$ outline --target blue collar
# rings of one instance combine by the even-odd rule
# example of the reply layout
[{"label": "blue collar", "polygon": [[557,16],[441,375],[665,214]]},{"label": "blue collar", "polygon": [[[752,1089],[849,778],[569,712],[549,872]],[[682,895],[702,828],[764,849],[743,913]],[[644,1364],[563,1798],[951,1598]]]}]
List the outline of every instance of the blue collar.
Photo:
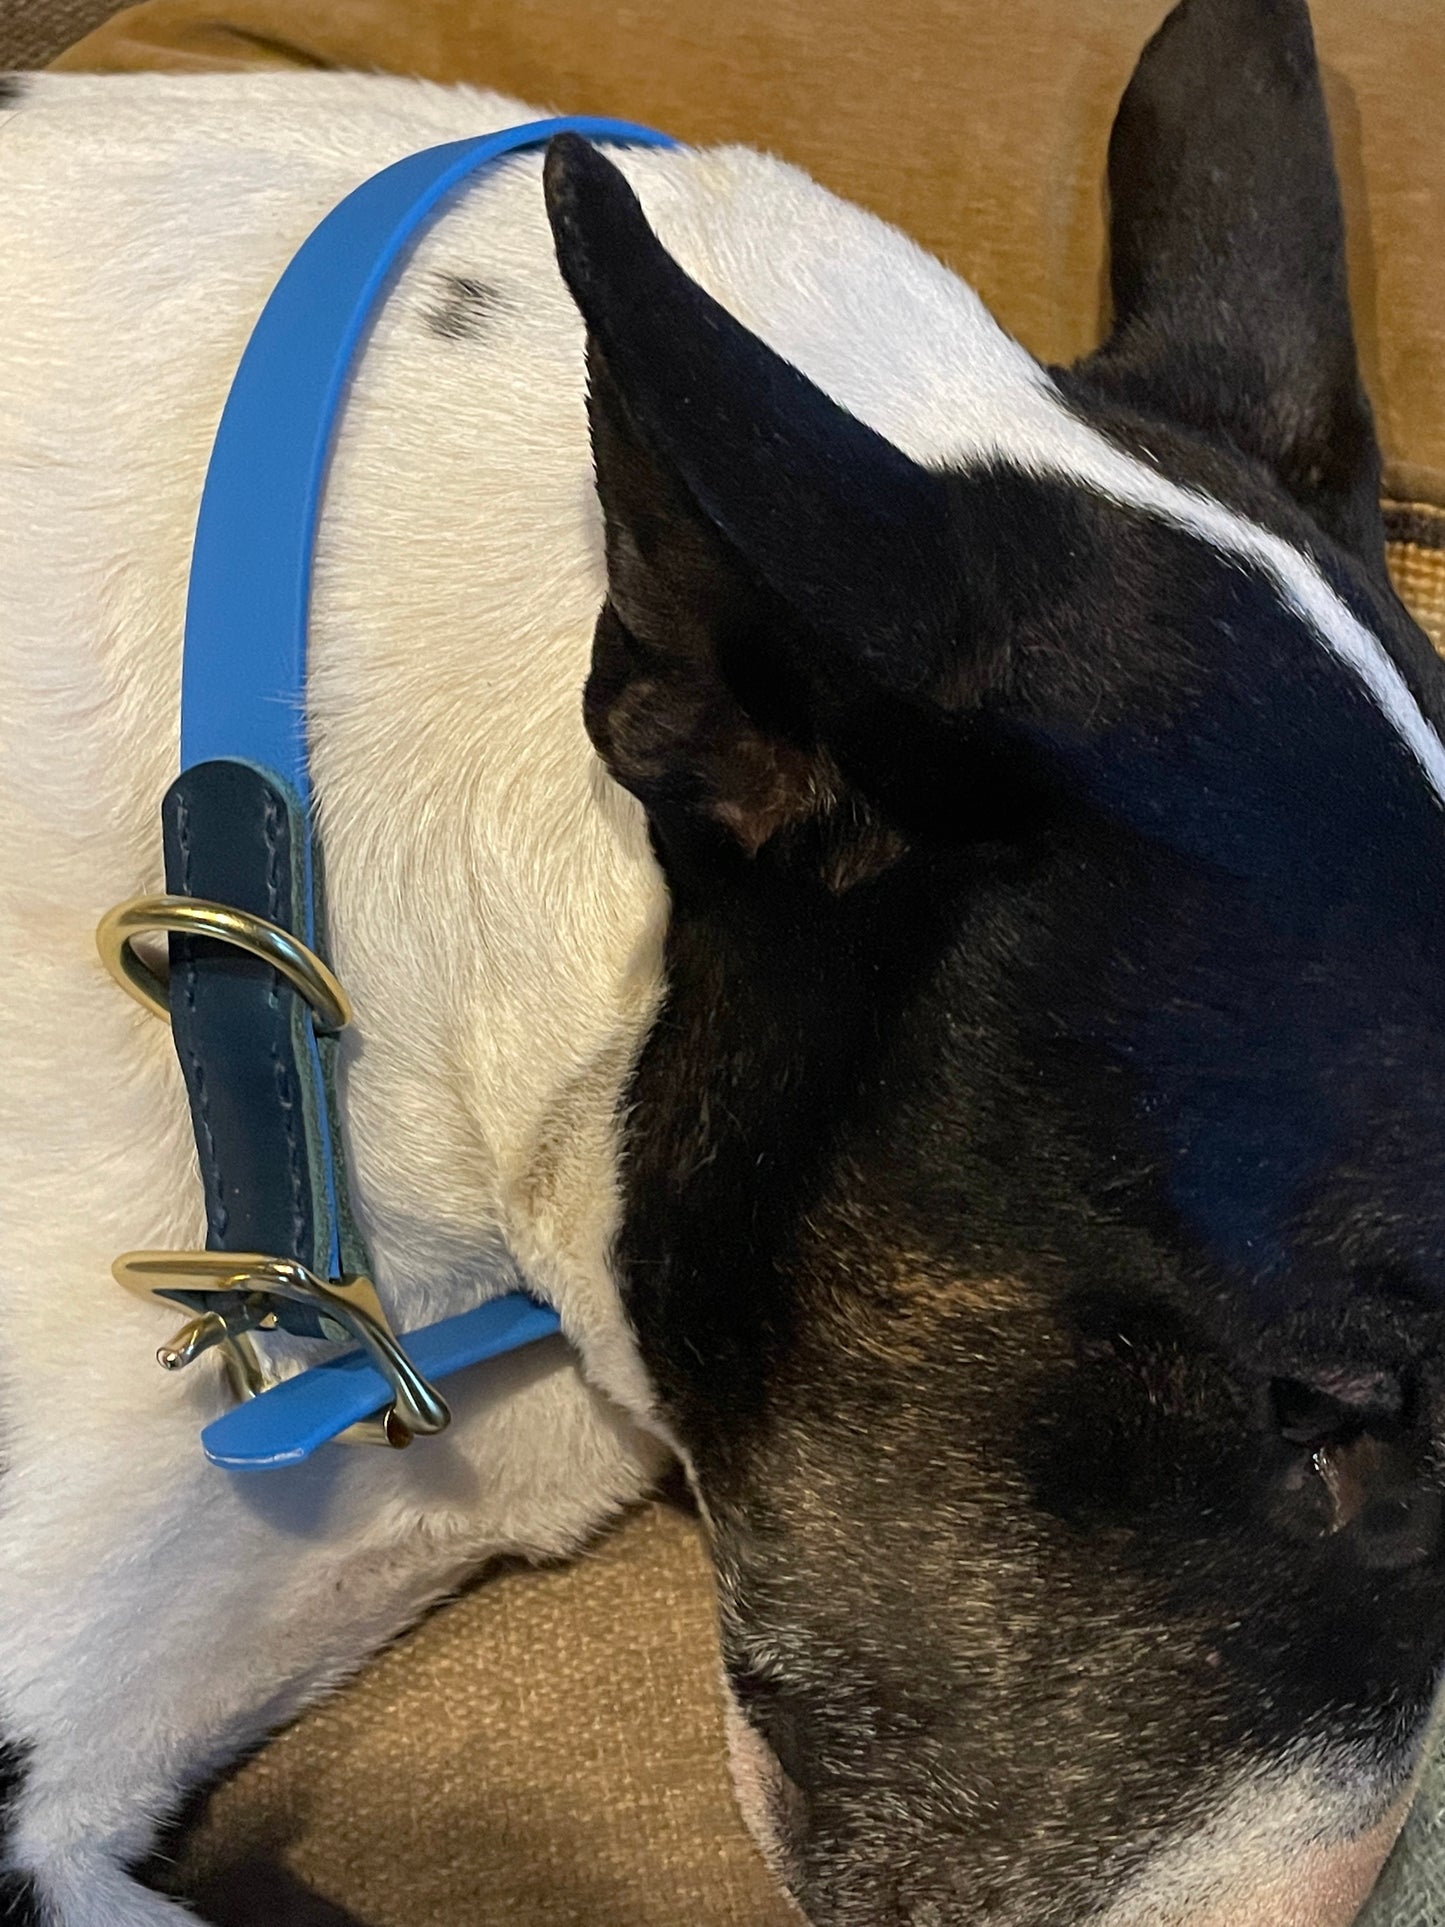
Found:
[{"label": "blue collar", "polygon": [[[402,1444],[447,1424],[447,1408],[433,1381],[558,1331],[558,1314],[515,1288],[442,1322],[396,1336],[370,1282],[370,1264],[351,1204],[335,1103],[337,1034],[351,1015],[344,991],[327,968],[323,870],[313,817],[304,703],[312,558],[327,465],[352,363],[402,261],[449,197],[488,164],[569,130],[599,141],[668,147],[668,137],[628,122],[575,116],[538,122],[412,154],[364,182],[323,220],[286,268],[254,329],[229,393],[209,464],[194,544],[187,606],[179,777],[163,803],[167,895],[119,906],[100,925],[101,954],[128,990],[170,1019],[190,1101],[208,1213],[205,1253],[126,1253],[115,1272],[128,1287],[182,1305],[193,1317],[158,1356],[173,1369],[219,1346],[240,1402],[203,1430],[203,1450],[216,1465],[253,1469],[291,1464],[343,1434]],[[346,1350],[268,1386],[250,1334],[279,1327],[298,1336],[344,1343]],[[130,944],[145,931],[170,933],[170,980],[157,980]]]}]

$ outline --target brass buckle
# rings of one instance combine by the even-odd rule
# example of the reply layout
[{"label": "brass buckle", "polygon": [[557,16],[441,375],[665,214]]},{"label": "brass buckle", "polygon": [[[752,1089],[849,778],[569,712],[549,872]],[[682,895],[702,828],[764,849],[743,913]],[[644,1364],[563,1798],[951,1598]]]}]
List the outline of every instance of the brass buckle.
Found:
[{"label": "brass buckle", "polygon": [[[451,1422],[447,1402],[417,1369],[393,1333],[371,1279],[361,1275],[326,1282],[297,1261],[244,1253],[139,1251],[121,1255],[111,1269],[118,1282],[138,1296],[175,1302],[196,1314],[156,1355],[167,1370],[179,1370],[213,1347],[221,1347],[235,1394],[241,1399],[257,1396],[268,1387],[250,1333],[280,1329],[302,1337],[323,1337],[361,1345],[392,1389],[392,1403],[386,1410],[338,1435],[339,1441],[406,1446],[414,1436],[438,1434]],[[208,1302],[214,1295],[224,1300],[216,1307]]]}]

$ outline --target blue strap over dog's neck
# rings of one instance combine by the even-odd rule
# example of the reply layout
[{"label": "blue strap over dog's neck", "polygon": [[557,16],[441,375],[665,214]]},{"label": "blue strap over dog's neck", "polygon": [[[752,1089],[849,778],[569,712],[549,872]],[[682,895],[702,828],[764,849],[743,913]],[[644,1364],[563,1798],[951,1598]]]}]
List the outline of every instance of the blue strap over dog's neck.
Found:
[{"label": "blue strap over dog's neck", "polygon": [[605,118],[569,117],[529,123],[478,138],[439,145],[405,158],[362,183],[320,223],[287,267],[256,324],[231,387],[212,453],[195,538],[187,609],[181,744],[182,768],[225,756],[261,765],[286,779],[304,808],[311,801],[304,710],[311,570],[326,466],[348,376],[363,337],[402,260],[451,193],[492,162],[570,131],[598,141],[657,146],[673,144],[657,131]]},{"label": "blue strap over dog's neck", "polygon": [[[312,806],[305,700],[312,563],[327,465],[352,363],[406,253],[449,196],[486,165],[569,130],[599,141],[668,147],[669,137],[623,121],[571,116],[531,123],[412,154],[364,182],[322,221],[285,270],[254,329],[231,388],[212,451],[195,538],[186,618],[180,776],[165,804],[167,885],[176,894],[221,900],[289,930],[325,960],[325,912]],[[347,1193],[343,1146],[334,1115],[335,1038],[318,1034],[312,1013],[274,971],[206,939],[172,936],[171,1015],[193,1113],[206,1193],[209,1250],[274,1253],[331,1278],[369,1268]],[[205,1429],[204,1449],[215,1462],[239,1468],[290,1464],[388,1401],[388,1381],[355,1351],[322,1363],[241,1404]],[[437,1378],[557,1330],[556,1313],[515,1291],[402,1337],[426,1376]]]}]

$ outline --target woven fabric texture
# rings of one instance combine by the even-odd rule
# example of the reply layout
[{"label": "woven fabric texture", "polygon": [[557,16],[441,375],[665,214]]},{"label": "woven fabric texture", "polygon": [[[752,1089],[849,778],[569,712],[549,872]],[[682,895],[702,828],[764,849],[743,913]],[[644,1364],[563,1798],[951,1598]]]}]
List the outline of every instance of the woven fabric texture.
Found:
[{"label": "woven fabric texture", "polygon": [[46,65],[66,48],[91,32],[116,11],[111,0],[6,0],[0,7],[0,71],[32,69]]},{"label": "woven fabric texture", "polygon": [[1387,512],[1387,527],[1393,538],[1389,547],[1390,566],[1398,591],[1439,651],[1445,654],[1445,514],[1419,505],[1391,505]]},{"label": "woven fabric texture", "polygon": [[368,1927],[790,1927],[797,1917],[779,1897],[733,1810],[724,1762],[711,1588],[696,1524],[679,1507],[661,1502],[630,1519],[591,1554],[561,1569],[503,1571],[432,1617],[218,1788],[181,1843],[171,1881],[222,1927],[279,1923]]}]

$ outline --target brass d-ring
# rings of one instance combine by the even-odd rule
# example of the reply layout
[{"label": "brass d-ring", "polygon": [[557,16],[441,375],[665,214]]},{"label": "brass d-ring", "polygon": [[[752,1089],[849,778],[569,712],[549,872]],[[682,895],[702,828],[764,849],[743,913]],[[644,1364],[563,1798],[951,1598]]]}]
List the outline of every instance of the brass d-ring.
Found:
[{"label": "brass d-ring", "polygon": [[215,939],[235,946],[271,964],[299,992],[314,1013],[318,1028],[331,1032],[346,1027],[353,1014],[348,995],[327,965],[294,935],[266,919],[208,900],[165,895],[136,898],[117,906],[103,917],[96,931],[97,948],[109,972],[128,993],[156,1015],[169,1020],[169,990],[166,981],[144,963],[131,945],[139,934],[168,932]]}]

